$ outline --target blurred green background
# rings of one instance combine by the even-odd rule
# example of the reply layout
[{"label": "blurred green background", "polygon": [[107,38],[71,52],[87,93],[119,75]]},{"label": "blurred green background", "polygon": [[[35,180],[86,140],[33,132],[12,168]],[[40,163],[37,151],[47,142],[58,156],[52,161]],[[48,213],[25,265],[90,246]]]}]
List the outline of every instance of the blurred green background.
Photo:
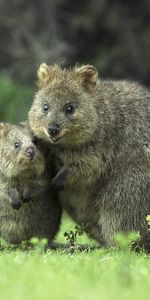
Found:
[{"label": "blurred green background", "polygon": [[34,90],[35,89],[36,71],[39,65],[42,61],[52,64],[57,62],[67,67],[76,63],[90,63],[95,65],[98,69],[101,77],[118,79],[125,78],[139,81],[150,87],[150,4],[149,0],[130,1],[128,0],[84,0],[80,1],[66,0],[6,0],[0,0],[0,119],[10,121],[16,122],[24,119],[31,104]]},{"label": "blurred green background", "polygon": [[27,116],[28,111],[31,105],[31,103],[33,95],[33,88],[24,85],[18,82],[13,80],[9,75],[4,75],[3,72],[0,76],[0,122],[3,121],[7,121],[11,122],[16,123],[25,119]]}]

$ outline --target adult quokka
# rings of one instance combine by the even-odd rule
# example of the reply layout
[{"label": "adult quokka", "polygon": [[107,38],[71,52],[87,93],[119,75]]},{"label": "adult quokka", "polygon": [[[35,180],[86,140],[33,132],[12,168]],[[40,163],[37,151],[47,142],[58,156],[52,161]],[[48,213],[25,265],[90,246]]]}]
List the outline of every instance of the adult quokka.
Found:
[{"label": "adult quokka", "polygon": [[58,187],[63,186],[58,196],[63,207],[78,224],[84,223],[90,236],[105,246],[115,246],[114,236],[119,232],[139,231],[142,239],[141,243],[146,248],[150,249],[149,236],[146,215],[150,213],[150,92],[144,87],[134,82],[122,81],[99,80],[97,71],[94,67],[89,65],[77,66],[72,69],[63,69],[57,65],[51,66],[42,63],[38,71],[38,88],[31,108],[29,112],[29,120],[30,126],[35,135],[50,145],[55,157],[57,173],[52,182]]}]

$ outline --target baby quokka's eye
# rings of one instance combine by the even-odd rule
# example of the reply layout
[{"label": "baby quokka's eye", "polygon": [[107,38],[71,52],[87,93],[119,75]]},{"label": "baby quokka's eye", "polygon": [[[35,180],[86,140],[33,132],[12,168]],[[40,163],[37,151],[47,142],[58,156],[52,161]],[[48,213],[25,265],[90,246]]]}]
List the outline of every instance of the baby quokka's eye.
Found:
[{"label": "baby quokka's eye", "polygon": [[44,104],[43,107],[43,112],[48,112],[49,108],[50,107],[46,104]]},{"label": "baby quokka's eye", "polygon": [[65,113],[68,114],[73,114],[75,110],[75,107],[73,105],[69,104],[65,106]]},{"label": "baby quokka's eye", "polygon": [[15,142],[14,146],[16,150],[20,149],[21,145],[19,142]]}]

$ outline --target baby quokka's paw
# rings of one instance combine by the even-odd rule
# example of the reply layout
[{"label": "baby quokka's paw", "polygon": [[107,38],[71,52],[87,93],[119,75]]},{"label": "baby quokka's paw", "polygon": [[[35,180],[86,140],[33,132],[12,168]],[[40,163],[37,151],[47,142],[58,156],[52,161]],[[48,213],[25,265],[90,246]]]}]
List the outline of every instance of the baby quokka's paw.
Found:
[{"label": "baby quokka's paw", "polygon": [[17,189],[15,188],[9,188],[9,200],[10,204],[14,210],[15,209],[18,210],[21,206],[21,201],[22,203],[21,199],[21,196]]},{"label": "baby quokka's paw", "polygon": [[29,202],[37,192],[37,189],[34,184],[30,184],[26,186],[25,187],[23,191],[24,192],[20,192],[15,188],[9,188],[8,194],[8,198],[11,206],[12,206],[12,208],[17,210],[21,207],[23,203]]}]

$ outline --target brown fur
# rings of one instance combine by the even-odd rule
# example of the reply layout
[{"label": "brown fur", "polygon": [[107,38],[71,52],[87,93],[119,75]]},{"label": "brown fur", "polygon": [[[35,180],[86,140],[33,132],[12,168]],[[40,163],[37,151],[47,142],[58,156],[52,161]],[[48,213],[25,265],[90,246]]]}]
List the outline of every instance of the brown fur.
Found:
[{"label": "brown fur", "polygon": [[[61,210],[59,205],[56,200],[54,200],[52,192],[49,186],[49,180],[45,166],[45,159],[34,143],[33,145],[31,133],[25,124],[16,125],[1,123],[0,126],[0,155],[1,159],[0,170],[0,237],[13,244],[18,244],[35,236],[39,238],[47,238],[49,243],[53,239],[57,232],[60,224]],[[35,155],[32,159],[27,156],[27,151],[31,146],[34,150]],[[16,141],[20,146],[17,150],[15,146]],[[31,196],[30,203],[24,203],[23,201],[28,201]],[[19,210],[13,209],[12,206],[18,209],[21,203],[22,204]]]},{"label": "brown fur", "polygon": [[[85,223],[90,236],[97,240],[105,246],[112,246],[115,244],[114,239],[114,235],[119,232],[127,232],[132,230],[139,231],[144,238],[148,233],[145,216],[150,213],[150,94],[148,90],[137,83],[125,81],[111,81],[99,80],[97,72],[93,66],[86,66],[76,67],[70,70],[62,69],[58,66],[47,66],[42,64],[38,72],[39,82],[39,89],[35,96],[32,106],[29,113],[29,123],[34,133],[40,138],[52,144],[51,147],[56,159],[57,174],[53,180],[53,183],[58,186],[63,185],[63,190],[59,193],[60,200],[64,208],[69,214],[78,224]],[[48,126],[56,123],[60,129],[59,133],[55,137],[48,134]],[[75,109],[73,113],[66,115],[65,108],[67,104],[73,105]],[[49,110],[43,113],[43,105],[48,104]],[[142,242],[150,249],[150,242],[147,246],[146,239]]]}]

